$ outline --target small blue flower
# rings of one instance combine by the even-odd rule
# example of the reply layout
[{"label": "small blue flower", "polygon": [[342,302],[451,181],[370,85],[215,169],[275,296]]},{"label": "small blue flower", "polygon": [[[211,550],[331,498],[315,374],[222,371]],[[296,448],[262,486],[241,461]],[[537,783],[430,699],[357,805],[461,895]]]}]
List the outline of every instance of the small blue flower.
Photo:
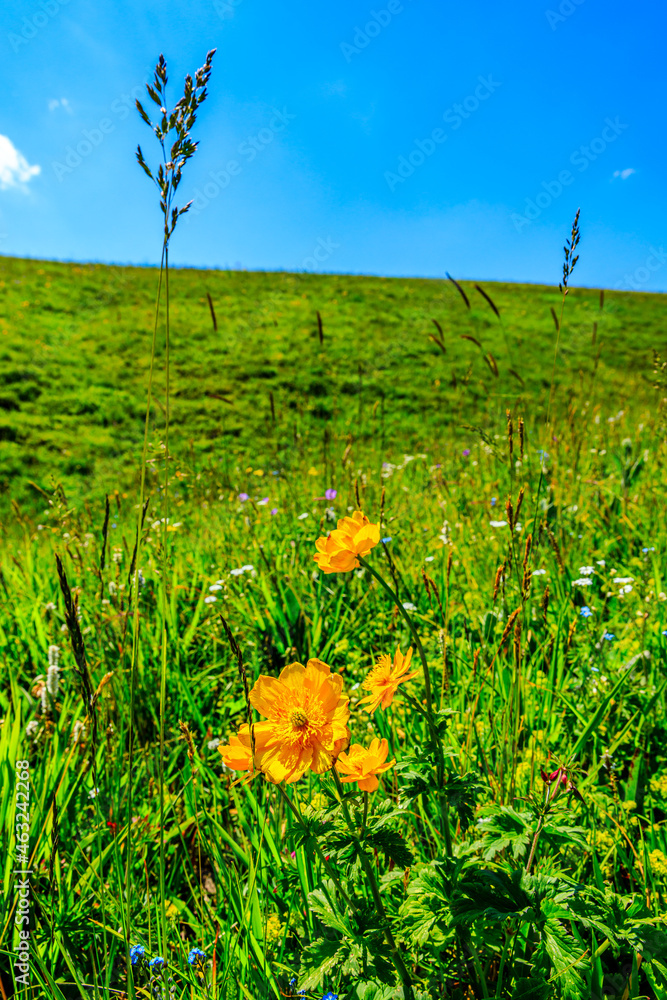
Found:
[{"label": "small blue flower", "polygon": [[641,551],[645,554],[652,551],[655,551],[655,547],[643,547]]},{"label": "small blue flower", "polygon": [[156,956],[150,960],[148,964],[150,968],[160,968],[164,967],[166,963],[164,958],[160,956]]},{"label": "small blue flower", "polygon": [[590,617],[593,613],[591,609],[587,606],[583,606],[580,611],[580,615],[586,618]]},{"label": "small blue flower", "polygon": [[205,958],[205,952],[195,946],[189,953],[187,958],[188,962],[191,966],[202,964]]},{"label": "small blue flower", "polygon": [[132,965],[135,965],[139,959],[145,955],[145,947],[139,944],[131,947],[129,952]]},{"label": "small blue flower", "polygon": [[288,985],[291,990],[294,986],[295,986],[297,981],[296,976],[293,976],[289,981]]},{"label": "small blue flower", "polygon": [[322,1000],[338,1000],[338,995],[331,992],[327,992],[322,998]]},{"label": "small blue flower", "polygon": [[607,641],[611,641],[615,639],[615,635],[611,633],[607,632],[605,632],[603,636],[603,639]]},{"label": "small blue flower", "polygon": [[492,507],[496,505],[497,503],[497,499],[496,497],[492,497],[490,502]]},{"label": "small blue flower", "polygon": [[667,636],[667,630],[663,630],[662,633],[663,636]]},{"label": "small blue flower", "polygon": [[384,544],[388,543],[392,541],[392,537],[388,536],[381,538],[382,543]]}]

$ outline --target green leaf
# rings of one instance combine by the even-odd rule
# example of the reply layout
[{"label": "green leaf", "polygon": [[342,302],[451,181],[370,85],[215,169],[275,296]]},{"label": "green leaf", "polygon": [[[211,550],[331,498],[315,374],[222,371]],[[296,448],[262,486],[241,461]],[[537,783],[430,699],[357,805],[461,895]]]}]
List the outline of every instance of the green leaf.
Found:
[{"label": "green leaf", "polygon": [[303,951],[301,958],[301,974],[298,989],[309,991],[319,987],[323,984],[324,978],[339,964],[346,958],[350,950],[345,944],[341,947],[339,942],[322,939],[309,944]]},{"label": "green leaf", "polygon": [[554,995],[551,987],[547,981],[540,976],[528,978],[521,978],[516,981],[510,1000],[547,1000]]},{"label": "green leaf", "polygon": [[482,916],[495,921],[503,921],[510,916],[521,916],[534,922],[537,916],[533,901],[522,885],[522,872],[517,870],[510,873],[471,865],[463,874],[456,888],[456,892],[452,901],[452,911],[455,923],[469,923]]},{"label": "green leaf", "polygon": [[446,863],[438,861],[415,866],[407,890],[407,898],[400,909],[401,929],[400,937],[411,944],[426,945],[439,951],[455,941],[455,933],[449,901],[450,891],[450,883],[458,881],[463,865],[461,861],[450,867]]},{"label": "green leaf", "polygon": [[572,937],[567,933],[564,924],[554,920],[547,920],[543,928],[543,937],[544,947],[554,967],[555,973],[552,979],[556,982],[564,1000],[591,1000],[585,996],[586,986],[578,970],[586,952],[582,952]]},{"label": "green leaf", "polygon": [[489,861],[506,848],[511,847],[513,856],[515,860],[526,854],[534,833],[535,817],[530,813],[517,811],[509,806],[493,807],[483,809],[483,816],[477,825],[483,830],[483,838],[473,846],[482,849],[485,860]]},{"label": "green leaf", "polygon": [[402,868],[410,867],[414,861],[414,855],[407,846],[401,834],[392,829],[384,827],[366,834],[365,843],[372,847],[382,851],[386,857]]},{"label": "green leaf", "polygon": [[478,796],[483,787],[480,783],[477,775],[473,772],[469,772],[463,775],[453,775],[448,778],[444,786],[444,791],[450,803],[457,813],[462,831],[466,832],[473,820]]},{"label": "green leaf", "polygon": [[321,888],[316,889],[308,894],[308,904],[324,925],[339,932],[342,936],[353,938],[354,936],[344,915],[337,908],[335,902],[335,894],[334,884],[330,879],[325,883],[328,893]]}]

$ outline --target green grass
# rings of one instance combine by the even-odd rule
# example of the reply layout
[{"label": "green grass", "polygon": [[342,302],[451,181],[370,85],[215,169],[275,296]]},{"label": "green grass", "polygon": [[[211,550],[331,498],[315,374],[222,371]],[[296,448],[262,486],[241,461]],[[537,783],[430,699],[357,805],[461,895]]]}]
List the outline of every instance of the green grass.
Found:
[{"label": "green grass", "polygon": [[[549,310],[560,306],[557,288],[490,283],[486,288],[501,313],[502,325],[471,282],[462,283],[472,305],[469,311],[452,283],[432,280],[177,270],[171,276],[171,417],[172,451],[200,469],[217,465],[222,475],[230,476],[237,457],[296,470],[306,453],[337,462],[329,441],[349,437],[357,455],[378,445],[391,462],[405,452],[428,451],[438,462],[452,441],[469,442],[472,434],[462,424],[494,429],[508,407],[518,408],[533,427],[540,423],[551,383],[555,326]],[[130,489],[138,477],[137,453],[142,441],[157,272],[151,269],[63,264],[0,258],[0,503],[8,511],[10,496],[35,513],[42,504],[35,486],[49,492],[60,481],[72,502],[102,498],[105,491]],[[555,381],[554,412],[565,417],[574,395],[614,410],[636,411],[651,399],[652,348],[660,347],[664,320],[662,295],[608,292],[601,311],[598,291],[574,289],[568,300]],[[164,415],[163,338],[158,344],[152,446],[158,454]],[[446,355],[429,336],[439,335],[433,320],[442,325]],[[219,325],[214,332],[206,294],[212,297]],[[324,343],[319,346],[316,311],[323,319]],[[498,377],[483,356],[490,353],[497,364]]]},{"label": "green grass", "polygon": [[[403,996],[360,857],[370,866],[419,1000],[663,997],[667,989],[667,769],[665,701],[667,635],[664,425],[652,374],[651,349],[660,344],[662,297],[615,293],[574,290],[567,299],[551,426],[546,426],[558,291],[532,286],[486,285],[504,320],[506,333],[470,283],[471,312],[450,283],[414,280],[178,271],[172,275],[173,384],[168,553],[159,519],[166,512],[156,473],[149,477],[149,506],[138,564],[142,574],[133,717],[131,713],[131,573],[155,272],[3,260],[0,324],[5,509],[0,567],[0,640],[3,651],[0,746],[3,891],[0,903],[0,968],[8,997],[16,899],[13,876],[15,761],[29,760],[33,997],[150,996],[144,967],[128,983],[124,935],[167,958],[175,997],[241,1000],[333,992],[346,1000],[391,1000]],[[397,763],[372,795],[361,847],[348,830],[331,776],[310,774],[288,791],[306,830],[269,782],[237,785],[210,741],[227,739],[247,717],[244,687],[220,615],[238,641],[248,681],[316,655],[342,674],[351,703],[352,741],[387,738]],[[315,540],[358,502],[388,540],[367,558],[390,583],[394,572],[424,645],[433,691],[437,738],[419,709],[425,694],[421,675],[373,718],[356,706],[365,676],[378,654],[412,642],[397,606],[366,570],[325,577],[314,572]],[[88,709],[54,565],[58,552],[76,599],[95,705]],[[166,879],[160,896],[159,697],[163,627],[167,637],[164,781]],[[563,787],[541,826],[547,773],[563,764],[579,795]],[[42,703],[41,687],[52,644],[59,645],[62,670],[58,694]],[[159,405],[151,432],[151,465],[163,475]],[[510,534],[504,503],[524,488],[519,529]],[[345,803],[357,832],[362,826],[363,797],[351,785]],[[194,945],[206,950],[205,981],[185,958]],[[317,843],[354,905],[350,908],[315,849]],[[497,379],[473,342],[475,336],[498,363]],[[447,355],[428,338],[441,322]],[[214,334],[205,292],[215,303],[219,330]],[[505,411],[510,407],[515,431],[510,452]],[[519,446],[519,417],[526,420],[525,454]],[[324,345],[317,340],[317,309],[324,321]],[[193,733],[192,761],[180,722]],[[106,534],[103,493],[112,500]],[[158,937],[164,904],[168,940]]]}]

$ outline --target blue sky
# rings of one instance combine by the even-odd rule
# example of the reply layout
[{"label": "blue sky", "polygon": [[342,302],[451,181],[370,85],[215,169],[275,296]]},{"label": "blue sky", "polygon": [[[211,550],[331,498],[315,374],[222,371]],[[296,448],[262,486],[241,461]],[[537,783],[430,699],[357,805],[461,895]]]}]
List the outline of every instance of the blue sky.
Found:
[{"label": "blue sky", "polygon": [[558,283],[564,239],[580,206],[582,238],[576,284],[658,291],[667,289],[667,201],[664,195],[666,69],[663,53],[667,15],[664,5],[640,0],[633,5],[612,0],[522,0],[465,4],[424,0],[172,0],[138,3],[127,0],[17,0],[0,11],[0,254],[60,259],[148,264],[159,260],[160,226],[156,194],[133,158],[137,141],[153,159],[152,136],[131,106],[161,51],[167,57],[172,104],[179,97],[184,75],[201,65],[209,48],[217,47],[209,96],[194,131],[201,145],[182,182],[183,199],[194,197],[196,210],[182,220],[171,244],[174,265],[436,276]]}]

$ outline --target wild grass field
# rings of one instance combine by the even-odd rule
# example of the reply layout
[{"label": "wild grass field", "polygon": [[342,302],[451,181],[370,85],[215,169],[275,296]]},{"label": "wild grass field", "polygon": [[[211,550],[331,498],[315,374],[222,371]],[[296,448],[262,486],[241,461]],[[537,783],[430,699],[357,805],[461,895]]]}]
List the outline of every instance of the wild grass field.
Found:
[{"label": "wild grass field", "polygon": [[[1,260],[3,548],[0,552],[2,896],[0,900],[0,994],[8,997],[361,1000],[662,1000],[667,994],[667,791],[664,366],[660,358],[664,297],[574,288],[572,245],[567,243],[564,288],[484,285],[487,300],[472,282],[172,271],[168,341],[160,314],[154,343],[150,308],[158,280],[156,271]],[[188,135],[175,109],[176,163]],[[155,73],[156,104],[165,100],[161,63]],[[167,226],[171,183],[162,180]]]},{"label": "wild grass field", "polygon": [[[177,270],[171,278],[171,438],[176,455],[198,471],[214,468],[226,484],[237,483],[235,465],[272,464],[296,472],[308,453],[332,470],[339,462],[327,441],[349,437],[356,454],[369,455],[379,448],[388,461],[400,461],[402,454],[427,450],[438,462],[455,445],[473,442],[479,435],[464,424],[495,434],[508,406],[536,427],[543,418],[552,380],[555,327],[551,311],[561,309],[557,287],[499,284],[479,285],[491,296],[500,320],[472,282],[462,283],[470,308],[450,281],[322,275]],[[104,494],[138,485],[157,278],[156,269],[67,264],[0,258],[0,518],[14,499],[34,513],[43,507],[39,489],[50,493],[58,481],[73,501],[103,500]],[[554,412],[565,418],[573,398],[634,414],[652,403],[653,348],[661,349],[665,308],[661,295],[608,291],[601,307],[599,291],[573,288],[568,300],[555,376]],[[156,348],[152,446],[159,449],[165,410],[164,331],[161,327]],[[218,330],[214,329],[207,296],[211,296]],[[560,262],[555,247],[553,268],[557,277]]]}]

